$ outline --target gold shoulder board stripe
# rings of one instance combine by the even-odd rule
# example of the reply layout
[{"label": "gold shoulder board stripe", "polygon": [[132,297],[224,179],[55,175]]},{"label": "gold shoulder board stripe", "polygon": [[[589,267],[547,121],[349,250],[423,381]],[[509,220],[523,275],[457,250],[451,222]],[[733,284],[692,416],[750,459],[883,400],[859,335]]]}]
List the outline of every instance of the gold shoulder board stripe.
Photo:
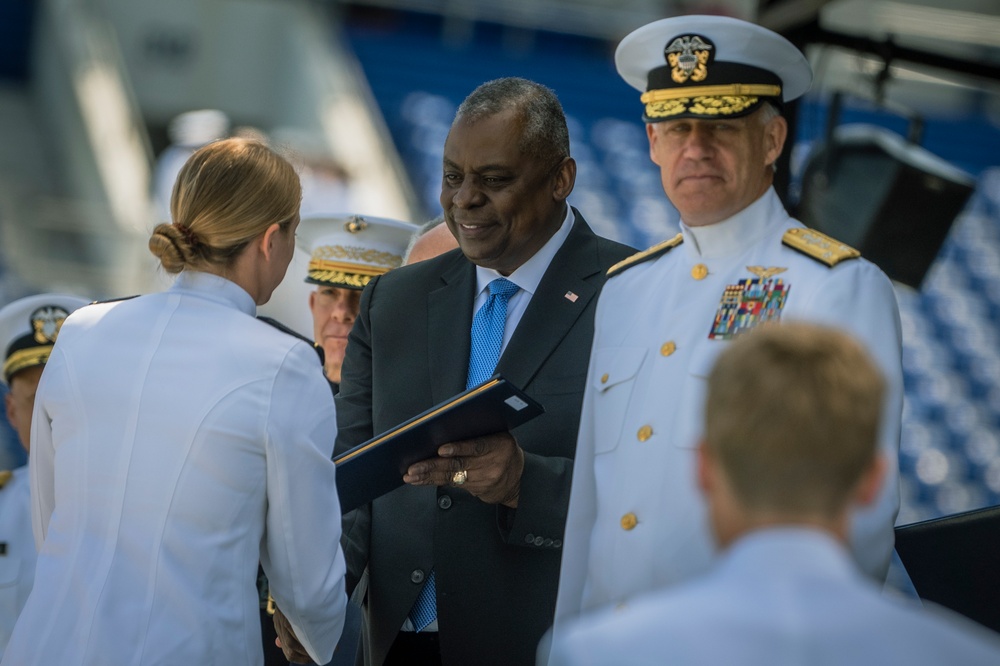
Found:
[{"label": "gold shoulder board stripe", "polygon": [[831,267],[843,261],[861,257],[861,252],[833,238],[813,229],[803,228],[793,228],[785,232],[782,239],[783,244],[812,258]]},{"label": "gold shoulder board stripe", "polygon": [[627,268],[633,266],[650,259],[655,258],[665,253],[683,242],[683,235],[679,233],[672,238],[657,244],[645,250],[630,256],[609,268],[607,272],[607,277],[611,277],[623,271]]}]

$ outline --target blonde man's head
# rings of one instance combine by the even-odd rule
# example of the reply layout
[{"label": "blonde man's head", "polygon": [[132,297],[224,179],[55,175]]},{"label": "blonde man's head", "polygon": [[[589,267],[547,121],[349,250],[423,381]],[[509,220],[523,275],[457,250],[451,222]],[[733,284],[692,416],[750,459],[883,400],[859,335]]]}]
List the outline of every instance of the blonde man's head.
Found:
[{"label": "blonde man's head", "polygon": [[885,392],[885,381],[870,355],[847,333],[801,322],[762,326],[739,338],[720,355],[710,375],[706,405],[705,446],[728,481],[735,500],[747,511],[766,514],[834,517],[845,511],[866,471],[872,467],[876,455],[881,406]]}]

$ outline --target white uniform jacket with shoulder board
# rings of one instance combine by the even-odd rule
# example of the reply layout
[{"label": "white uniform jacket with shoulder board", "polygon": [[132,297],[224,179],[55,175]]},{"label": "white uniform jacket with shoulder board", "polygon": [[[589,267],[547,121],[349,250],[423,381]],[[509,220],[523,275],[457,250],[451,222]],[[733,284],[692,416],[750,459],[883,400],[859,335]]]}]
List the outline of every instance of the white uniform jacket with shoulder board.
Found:
[{"label": "white uniform jacket with shoulder board", "polygon": [[[852,547],[862,569],[878,580],[884,579],[894,544],[893,527],[899,504],[897,463],[902,404],[901,326],[892,283],[878,268],[848,248],[810,231],[788,216],[773,189],[732,218],[708,227],[688,228],[663,252],[612,276],[600,295],[574,469],[556,615],[560,619],[655,588],[682,581],[709,568],[714,552],[702,498],[696,487],[695,448],[702,430],[706,378],[718,353],[741,331],[766,320],[802,320],[839,327],[857,337],[874,357],[889,383],[878,447],[887,460],[887,480],[876,505],[853,515]],[[803,242],[806,252],[791,248],[789,243]]]},{"label": "white uniform jacket with shoulder board", "polygon": [[339,546],[340,514],[331,455],[336,433],[335,408],[315,352],[307,344],[255,319],[253,298],[237,285],[212,274],[184,272],[167,292],[82,308],[66,320],[40,382],[33,416],[31,457],[33,525],[40,549],[35,585],[9,646],[3,664],[263,664],[256,583],[258,559],[269,579],[272,593],[314,659],[323,664],[330,657],[342,631],[345,605],[344,560]]}]

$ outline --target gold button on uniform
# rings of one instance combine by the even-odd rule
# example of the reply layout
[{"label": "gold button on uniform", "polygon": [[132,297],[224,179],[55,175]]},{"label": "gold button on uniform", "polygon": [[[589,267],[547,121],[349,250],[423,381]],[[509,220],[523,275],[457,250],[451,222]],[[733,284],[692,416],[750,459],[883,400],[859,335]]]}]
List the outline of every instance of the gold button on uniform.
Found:
[{"label": "gold button on uniform", "polygon": [[651,438],[653,433],[653,429],[648,425],[644,425],[638,430],[637,437],[640,442],[644,442]]},{"label": "gold button on uniform", "polygon": [[601,376],[600,380],[602,384],[607,382],[609,378],[609,373],[605,373]]},{"label": "gold button on uniform", "polygon": [[699,263],[694,266],[691,271],[692,277],[696,280],[702,280],[707,276],[709,272],[707,266]]},{"label": "gold button on uniform", "polygon": [[663,344],[660,349],[661,355],[665,356],[669,356],[673,354],[676,350],[676,344],[672,341],[668,341]]},{"label": "gold button on uniform", "polygon": [[620,523],[622,528],[627,531],[634,529],[638,522],[637,518],[635,514],[630,512],[622,516]]}]

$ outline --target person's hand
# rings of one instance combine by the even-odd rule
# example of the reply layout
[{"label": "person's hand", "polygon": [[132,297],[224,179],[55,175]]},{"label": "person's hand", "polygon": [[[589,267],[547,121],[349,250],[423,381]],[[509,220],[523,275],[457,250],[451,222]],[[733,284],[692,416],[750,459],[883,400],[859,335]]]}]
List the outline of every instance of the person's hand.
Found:
[{"label": "person's hand", "polygon": [[313,664],[314,662],[296,637],[290,623],[280,610],[280,608],[276,608],[273,616],[273,620],[277,636],[275,643],[277,647],[281,648],[285,658],[290,662],[301,664]]},{"label": "person's hand", "polygon": [[518,503],[521,476],[524,468],[524,453],[510,433],[503,432],[472,439],[445,444],[438,448],[438,457],[417,462],[409,467],[402,481],[412,485],[428,485],[460,487],[485,502],[516,508]]}]

